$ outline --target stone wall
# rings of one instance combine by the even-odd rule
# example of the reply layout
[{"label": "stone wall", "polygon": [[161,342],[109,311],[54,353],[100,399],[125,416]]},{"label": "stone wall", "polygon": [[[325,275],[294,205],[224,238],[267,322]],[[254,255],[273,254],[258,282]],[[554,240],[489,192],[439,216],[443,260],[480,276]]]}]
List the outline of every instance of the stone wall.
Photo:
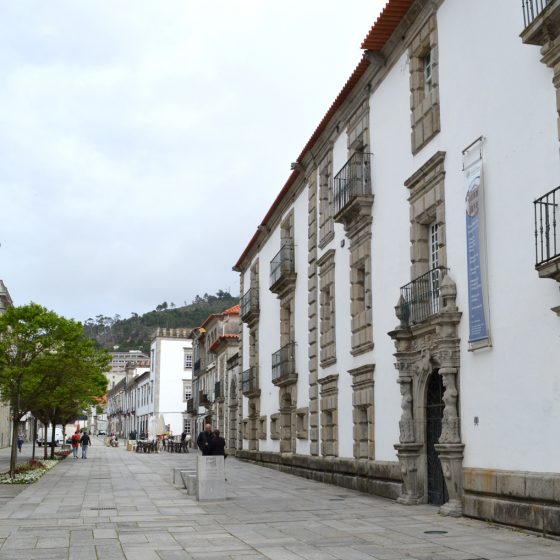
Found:
[{"label": "stone wall", "polygon": [[532,530],[545,534],[560,535],[560,473],[544,473],[464,468],[464,515]]},{"label": "stone wall", "polygon": [[246,450],[237,452],[237,458],[263,466],[317,481],[335,485],[395,500],[401,493],[402,480],[398,462],[372,461],[337,458],[326,458],[313,456],[295,455],[283,455],[271,452],[253,452]]}]

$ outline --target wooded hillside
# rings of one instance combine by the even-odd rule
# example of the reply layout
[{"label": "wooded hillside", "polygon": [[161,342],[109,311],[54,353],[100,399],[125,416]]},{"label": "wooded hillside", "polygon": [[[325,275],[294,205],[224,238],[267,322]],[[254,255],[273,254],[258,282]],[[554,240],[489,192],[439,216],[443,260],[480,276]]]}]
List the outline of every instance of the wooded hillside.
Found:
[{"label": "wooded hillside", "polygon": [[190,305],[185,302],[183,306],[178,306],[174,303],[162,302],[154,310],[141,315],[133,312],[129,318],[123,318],[118,315],[111,317],[99,315],[94,318],[89,318],[84,324],[85,332],[87,336],[97,341],[99,345],[110,350],[117,346],[119,351],[124,351],[140,349],[149,354],[149,346],[151,337],[158,327],[171,328],[194,328],[201,325],[210,314],[217,313],[239,303],[239,298],[233,296],[229,293],[220,290],[214,295],[196,296]]}]

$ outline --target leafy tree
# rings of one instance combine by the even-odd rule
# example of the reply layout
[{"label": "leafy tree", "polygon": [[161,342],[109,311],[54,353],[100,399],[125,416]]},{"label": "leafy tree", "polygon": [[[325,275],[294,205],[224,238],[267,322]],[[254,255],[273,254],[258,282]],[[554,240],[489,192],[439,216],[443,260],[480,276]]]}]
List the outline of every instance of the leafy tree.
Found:
[{"label": "leafy tree", "polygon": [[[57,374],[62,379],[62,373],[68,375],[70,363],[80,371],[91,371],[96,366],[105,368],[109,361],[101,356],[108,356],[105,351],[96,350],[94,344],[84,337],[82,324],[66,319],[35,303],[27,305],[9,308],[0,318],[0,397],[11,406],[13,421],[12,444],[10,466],[11,477],[15,475],[17,451],[16,445],[18,425],[22,417],[27,411],[39,408],[38,403],[46,404],[51,390],[54,386],[53,379]],[[58,402],[60,395],[56,393],[51,404]],[[101,389],[95,385],[95,393]]]}]

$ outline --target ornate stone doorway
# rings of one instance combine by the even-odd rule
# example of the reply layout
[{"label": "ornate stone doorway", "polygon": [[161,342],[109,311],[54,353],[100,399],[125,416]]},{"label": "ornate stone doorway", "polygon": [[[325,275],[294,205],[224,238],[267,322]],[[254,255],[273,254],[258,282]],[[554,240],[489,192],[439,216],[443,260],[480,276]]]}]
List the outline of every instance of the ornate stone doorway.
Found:
[{"label": "ornate stone doorway", "polygon": [[448,501],[448,497],[442,467],[435,446],[439,441],[442,430],[442,424],[444,405],[443,399],[444,389],[442,378],[437,371],[433,371],[428,380],[426,403],[426,443],[427,475],[427,493],[428,503],[436,505],[442,505]]}]

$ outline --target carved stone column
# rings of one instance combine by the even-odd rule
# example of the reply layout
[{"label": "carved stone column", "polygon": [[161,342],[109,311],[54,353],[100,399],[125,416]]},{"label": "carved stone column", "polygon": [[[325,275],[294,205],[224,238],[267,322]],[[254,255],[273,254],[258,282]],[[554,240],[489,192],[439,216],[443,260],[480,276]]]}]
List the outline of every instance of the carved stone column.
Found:
[{"label": "carved stone column", "polygon": [[418,479],[418,463],[423,446],[423,443],[401,443],[394,446],[397,451],[400,468],[403,479],[403,494],[397,500],[397,502],[406,505],[416,505],[423,501],[421,493],[419,492]]},{"label": "carved stone column", "polygon": [[448,502],[442,505],[439,510],[441,514],[451,516],[458,517],[462,516],[463,508],[462,500],[463,494],[463,467],[462,469],[464,444],[458,443],[451,444],[443,443],[434,445],[441,463],[449,498]]}]

